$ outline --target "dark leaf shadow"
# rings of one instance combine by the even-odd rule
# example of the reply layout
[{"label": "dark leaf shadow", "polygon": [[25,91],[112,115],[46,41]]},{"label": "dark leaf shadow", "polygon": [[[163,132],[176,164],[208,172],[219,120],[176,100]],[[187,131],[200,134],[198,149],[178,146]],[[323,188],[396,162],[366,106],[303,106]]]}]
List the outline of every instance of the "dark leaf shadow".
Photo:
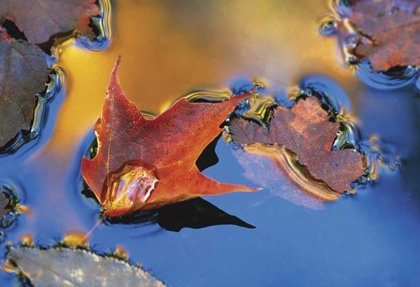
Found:
[{"label": "dark leaf shadow", "polygon": [[225,212],[202,198],[197,198],[165,206],[153,212],[148,212],[136,213],[132,215],[113,218],[106,218],[107,222],[115,224],[134,224],[151,222],[156,223],[162,228],[168,231],[178,232],[183,228],[189,228],[198,229],[218,225],[234,225],[246,228],[255,228],[255,226],[251,225],[236,217]]},{"label": "dark leaf shadow", "polygon": [[201,198],[197,198],[189,200],[170,205],[165,206],[159,209],[157,217],[157,223],[166,230],[179,232],[183,228],[187,227],[196,229],[219,225],[234,225],[247,228],[255,228],[255,227],[243,221],[237,217],[229,214],[220,209],[209,202]]},{"label": "dark leaf shadow", "polygon": [[220,133],[213,141],[208,144],[196,161],[196,165],[200,172],[209,167],[214,165],[218,163],[219,159],[215,152],[215,148],[219,139],[220,139],[221,135]]}]

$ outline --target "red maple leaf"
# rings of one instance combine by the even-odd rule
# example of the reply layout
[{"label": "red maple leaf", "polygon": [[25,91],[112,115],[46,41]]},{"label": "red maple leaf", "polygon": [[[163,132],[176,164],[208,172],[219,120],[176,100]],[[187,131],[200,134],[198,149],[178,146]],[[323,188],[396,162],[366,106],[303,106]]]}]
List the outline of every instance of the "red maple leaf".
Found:
[{"label": "red maple leaf", "polygon": [[42,43],[48,40],[50,36],[58,33],[69,32],[75,29],[92,38],[94,37],[93,31],[89,26],[89,18],[99,14],[100,12],[95,0],[46,0],[28,1],[6,0],[0,0],[0,19],[2,23],[6,19],[15,23],[18,28],[24,32],[29,42],[34,43]]},{"label": "red maple leaf", "polygon": [[252,93],[241,95],[219,103],[190,103],[183,99],[179,100],[168,110],[153,120],[146,120],[137,107],[126,98],[119,84],[118,73],[120,59],[118,59],[111,74],[101,117],[96,123],[95,130],[99,146],[97,155],[91,160],[83,157],[82,164],[82,173],[85,180],[103,206],[107,216],[120,216],[136,210],[145,210],[157,208],[164,205],[204,195],[220,194],[236,191],[254,191],[258,189],[241,185],[220,183],[203,175],[196,166],[196,161],[204,149],[222,130],[220,126],[240,101],[250,97]]},{"label": "red maple leaf", "polygon": [[350,189],[350,183],[354,181],[364,174],[364,167],[361,153],[349,149],[343,150],[331,151],[332,145],[340,126],[339,122],[333,122],[329,121],[328,113],[322,109],[320,103],[316,97],[310,97],[305,100],[299,100],[297,104],[290,110],[284,107],[279,106],[274,110],[272,119],[268,131],[257,123],[240,118],[236,118],[231,121],[229,126],[232,139],[235,143],[243,145],[249,145],[257,143],[269,145],[282,145],[297,155],[300,164],[306,166],[312,176],[317,179],[325,182],[334,191],[341,193]]}]

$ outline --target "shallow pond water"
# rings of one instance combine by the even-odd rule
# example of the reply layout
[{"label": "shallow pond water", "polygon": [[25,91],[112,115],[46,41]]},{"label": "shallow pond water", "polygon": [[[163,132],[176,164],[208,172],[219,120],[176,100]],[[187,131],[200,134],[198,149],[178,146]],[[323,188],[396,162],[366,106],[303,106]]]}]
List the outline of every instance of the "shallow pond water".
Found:
[{"label": "shallow pond water", "polygon": [[[126,94],[141,110],[159,114],[177,99],[195,90],[236,88],[245,81],[259,80],[267,84],[263,94],[274,95],[281,102],[291,90],[303,83],[315,82],[343,105],[358,125],[361,142],[368,143],[372,135],[380,139],[379,151],[366,149],[378,163],[378,179],[359,189],[355,195],[342,197],[334,202],[324,203],[324,209],[314,210],[293,204],[267,190],[251,193],[237,193],[205,198],[212,204],[256,227],[251,229],[230,225],[193,229],[185,228],[178,232],[167,231],[153,223],[99,225],[87,240],[94,251],[111,252],[119,245],[127,251],[132,262],[140,262],[146,269],[170,286],[419,286],[420,276],[417,270],[420,262],[420,190],[416,176],[420,170],[419,133],[420,92],[413,86],[387,91],[367,87],[344,64],[339,55],[336,39],[323,37],[317,31],[319,19],[332,10],[324,0],[276,1],[135,1],[112,2],[112,36],[109,48],[104,51],[88,51],[75,42],[64,45],[57,64],[65,73],[64,89],[50,100],[42,134],[12,155],[0,157],[1,185],[12,188],[29,211],[19,215],[13,224],[5,230],[5,242],[18,243],[26,235],[32,236],[35,243],[44,246],[55,244],[72,232],[87,233],[98,220],[100,208],[96,201],[81,194],[82,186],[80,163],[93,139],[93,125],[100,114],[110,70],[118,55],[122,55],[121,82]],[[217,180],[255,186],[243,177],[243,170],[224,141],[219,139],[216,150],[220,163],[205,170],[204,174]],[[12,286],[16,280],[15,275],[0,273],[0,286]],[[391,170],[386,163],[393,163],[398,155],[399,167]],[[0,247],[5,250],[4,241]]]}]

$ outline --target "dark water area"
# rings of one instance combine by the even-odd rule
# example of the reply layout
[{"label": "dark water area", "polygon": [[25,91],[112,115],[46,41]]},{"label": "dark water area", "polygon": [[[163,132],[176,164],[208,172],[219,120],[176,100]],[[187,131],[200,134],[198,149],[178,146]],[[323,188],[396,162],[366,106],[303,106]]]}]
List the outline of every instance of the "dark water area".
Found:
[{"label": "dark water area", "polygon": [[[176,92],[168,97],[168,88],[152,78],[160,71],[151,71],[147,65],[140,73],[153,75],[137,84],[150,83],[150,87],[130,97],[141,109],[157,112],[183,94],[204,87],[228,87],[235,91],[251,87],[258,75],[267,79],[267,88],[260,90],[262,94],[272,96],[279,104],[289,106],[293,102],[288,98],[297,90],[315,90],[326,94],[331,107],[338,111],[345,110],[357,126],[356,146],[367,154],[375,168],[377,177],[358,187],[355,194],[341,196],[338,200],[324,203],[322,209],[316,210],[294,204],[277,195],[271,188],[252,193],[235,193],[203,198],[208,202],[227,213],[255,227],[250,228],[233,225],[217,225],[198,229],[183,228],[178,232],[166,230],[153,220],[146,220],[140,223],[103,223],[94,229],[88,240],[90,249],[101,254],[114,252],[118,245],[126,250],[132,263],[141,263],[144,269],[171,286],[420,286],[418,267],[420,263],[420,191],[417,177],[420,171],[420,93],[413,80],[403,85],[370,85],[362,75],[332,66],[331,59],[326,59],[321,68],[314,68],[314,56],[301,56],[308,61],[308,66],[299,71],[300,60],[294,59],[293,77],[284,66],[277,70],[267,66],[253,70],[252,65],[231,67],[207,81],[190,78],[175,88]],[[4,239],[0,244],[0,254],[6,254],[6,243],[18,246],[29,235],[37,246],[46,247],[53,246],[72,233],[86,234],[99,220],[100,206],[95,199],[86,196],[80,169],[81,159],[88,154],[89,147],[94,139],[93,124],[100,113],[105,85],[101,82],[88,86],[93,80],[82,81],[84,65],[72,70],[72,60],[80,53],[81,61],[86,61],[86,57],[99,66],[90,72],[106,83],[109,72],[107,63],[112,62],[121,51],[116,41],[111,43],[109,50],[86,56],[89,52],[70,46],[58,63],[66,72],[65,84],[45,103],[48,111],[40,121],[41,132],[37,138],[23,145],[13,153],[6,156],[0,155],[0,184],[15,194],[27,211],[11,216],[16,218],[11,225],[3,229]],[[216,152],[220,162],[202,171],[205,175],[218,181],[256,186],[243,176],[244,170],[234,156],[232,147],[221,138],[217,141]],[[17,281],[15,274],[0,272],[0,286],[16,286]],[[136,80],[138,75],[128,75],[131,68],[122,73],[122,82],[129,86],[126,92],[135,90],[130,82]],[[155,10],[151,4],[149,14],[176,21],[166,14],[167,6]],[[215,72],[230,56],[217,58],[212,48],[210,54],[219,60],[210,70]],[[313,12],[322,15],[325,8],[306,0],[300,4],[319,7]],[[333,52],[329,43],[319,49],[317,56]],[[146,90],[154,88],[162,92],[154,99]],[[236,7],[239,15],[250,15],[232,4],[226,8],[228,12]],[[255,14],[266,13],[273,7],[263,5]],[[316,32],[316,17],[311,17],[308,25]],[[127,55],[136,48],[121,44]],[[122,4],[116,11],[120,17],[127,8]],[[249,41],[249,34],[245,33],[234,38]],[[190,26],[189,36],[193,37],[196,29]],[[169,72],[158,79],[173,78]],[[282,13],[296,6],[287,4]],[[253,50],[247,46],[245,59]],[[162,61],[173,55],[166,51]],[[272,61],[272,55],[258,60]],[[186,8],[181,5],[179,13],[186,13]],[[151,37],[151,47],[156,46],[156,40]],[[121,28],[127,20],[118,20]],[[243,24],[243,16],[235,20]],[[116,39],[125,39],[117,32]],[[185,59],[176,52],[180,62]],[[211,65],[201,58],[201,64]],[[178,25],[187,25],[184,20]]]}]

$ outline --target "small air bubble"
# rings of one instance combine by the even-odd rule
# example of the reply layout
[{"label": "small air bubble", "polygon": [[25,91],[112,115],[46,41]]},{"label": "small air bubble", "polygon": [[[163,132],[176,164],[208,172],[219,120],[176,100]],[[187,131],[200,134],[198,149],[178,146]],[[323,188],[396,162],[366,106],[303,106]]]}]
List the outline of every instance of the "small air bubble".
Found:
[{"label": "small air bubble", "polygon": [[325,15],[327,16],[323,16],[318,22],[319,23],[318,30],[319,33],[324,36],[332,36],[336,34],[338,30],[338,22],[337,18],[334,17],[329,15]]}]

